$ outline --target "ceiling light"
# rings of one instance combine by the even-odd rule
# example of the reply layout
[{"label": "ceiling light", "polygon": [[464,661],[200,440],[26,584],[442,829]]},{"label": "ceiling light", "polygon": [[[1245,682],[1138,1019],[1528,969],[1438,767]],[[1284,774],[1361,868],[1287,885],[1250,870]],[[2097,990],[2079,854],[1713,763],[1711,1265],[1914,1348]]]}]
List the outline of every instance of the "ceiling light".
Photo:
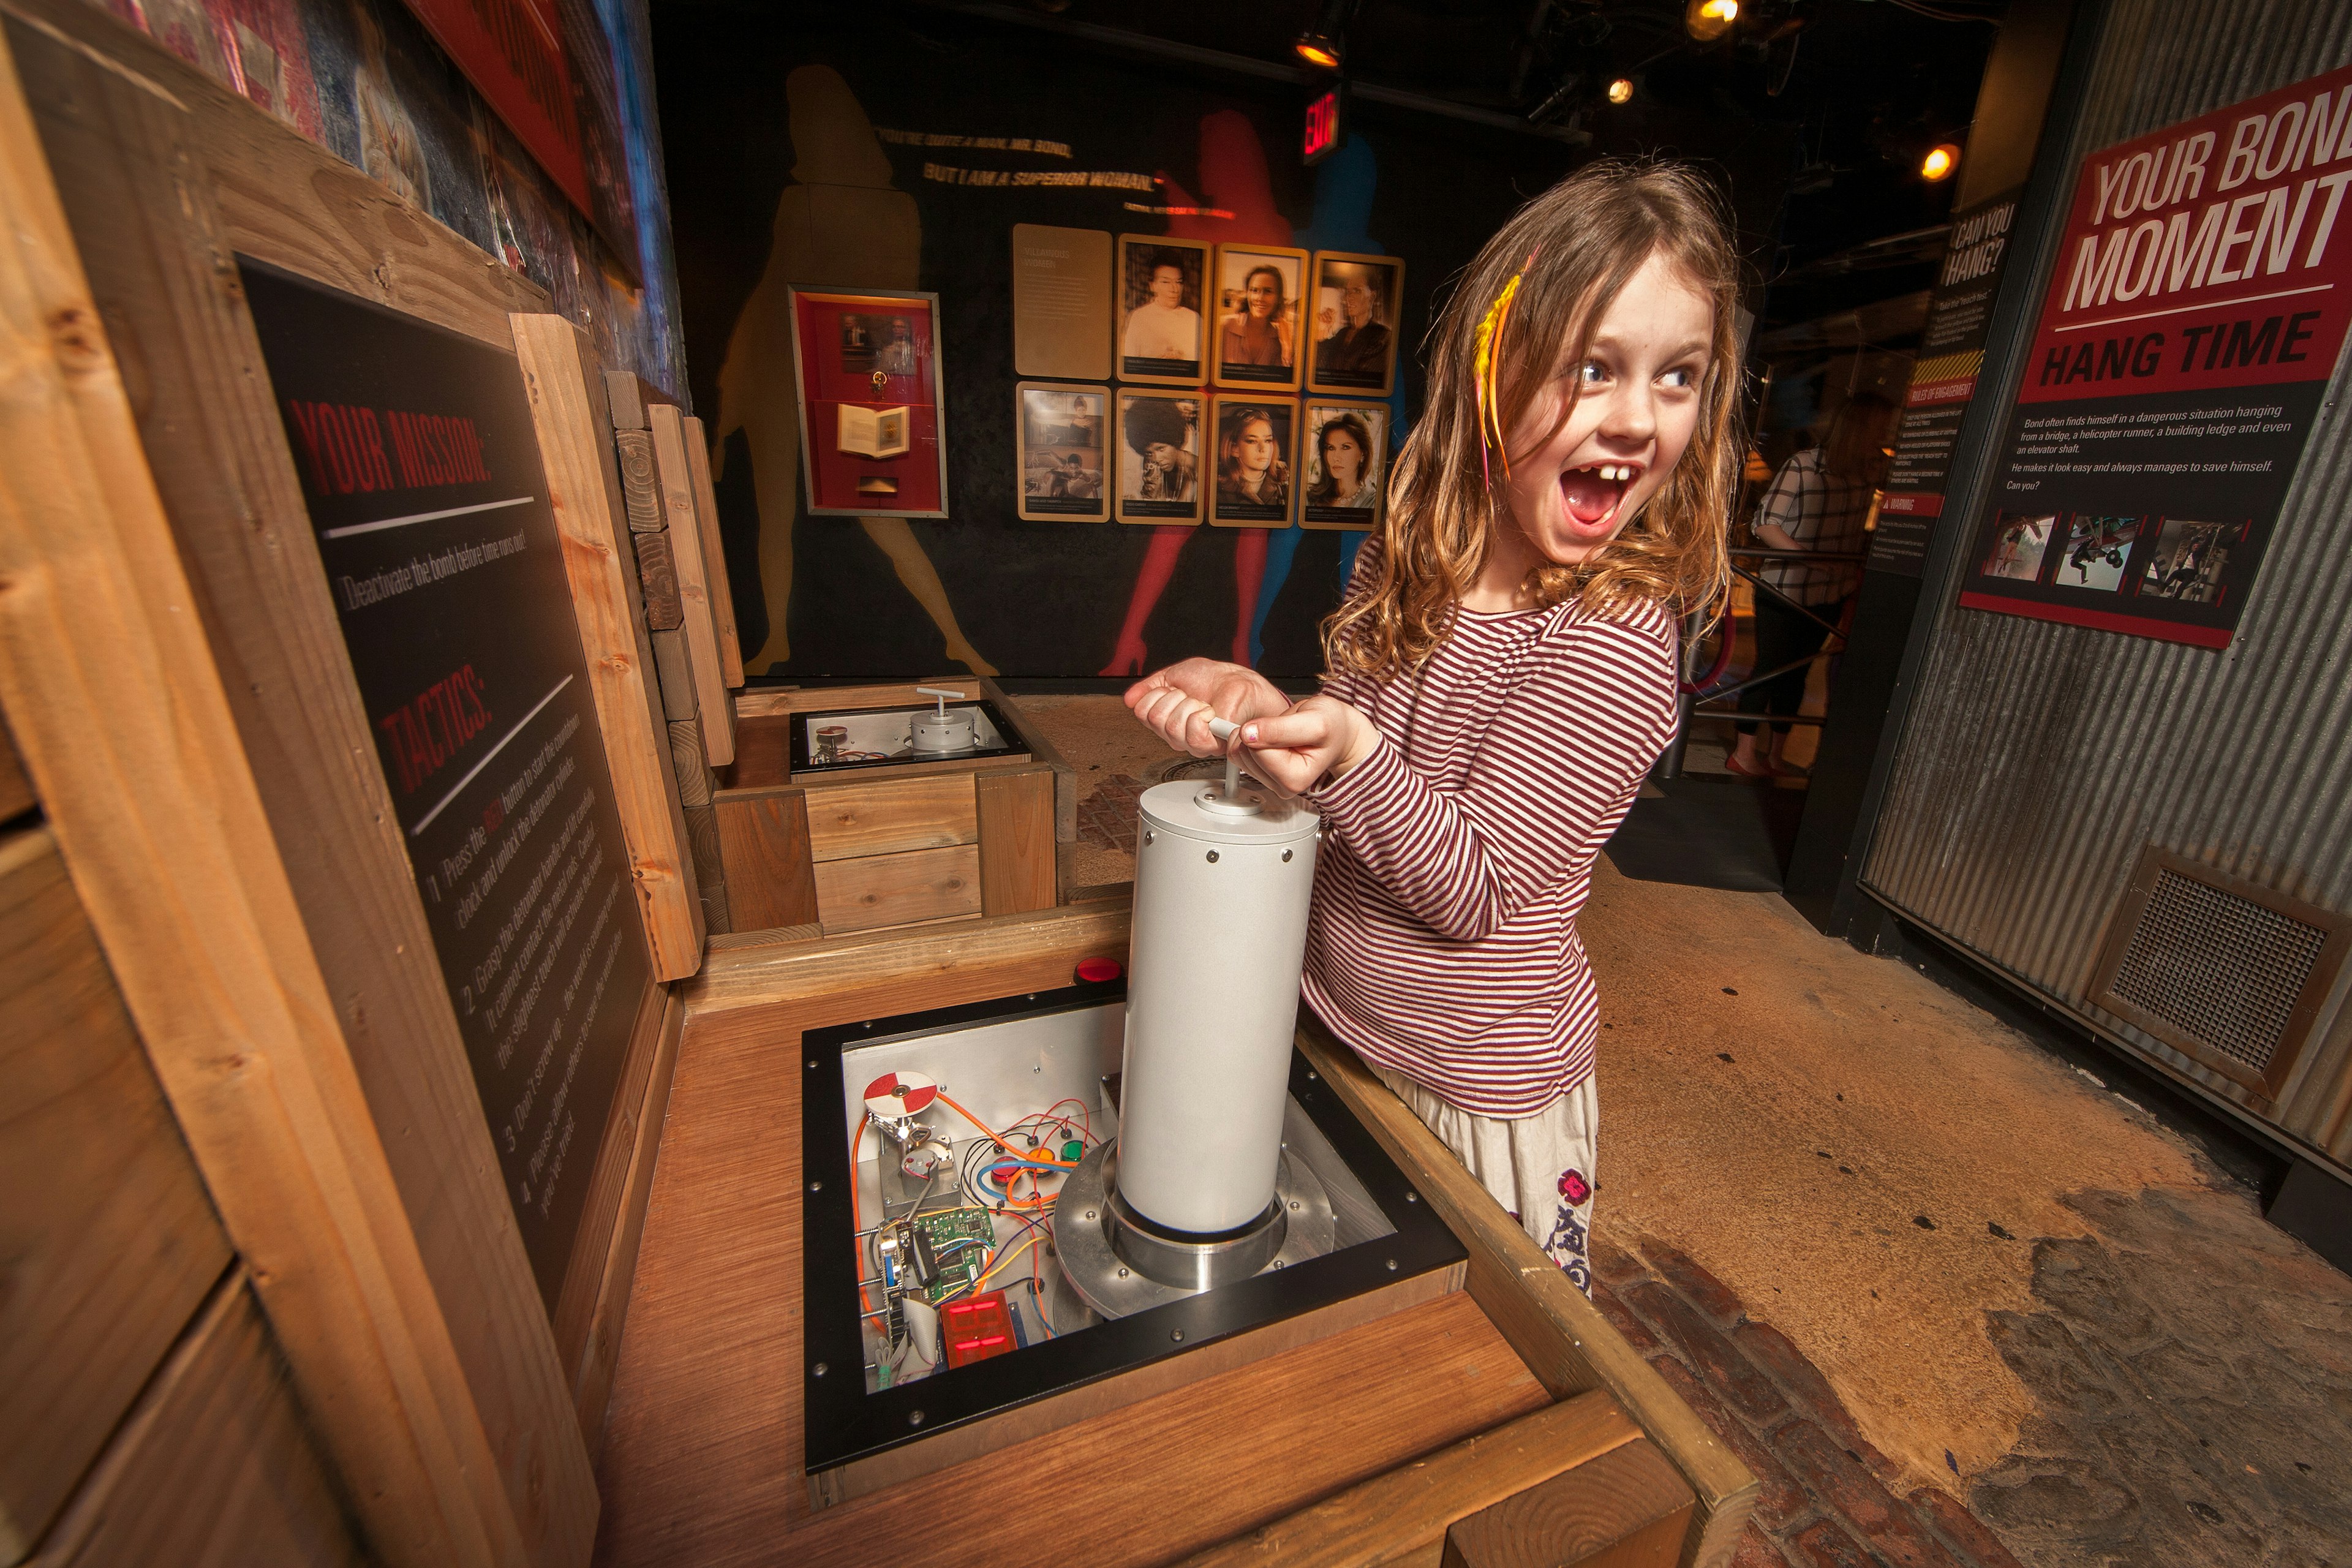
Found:
[{"label": "ceiling light", "polygon": [[1634,94],[1635,85],[1632,79],[1621,77],[1611,81],[1606,90],[1607,99],[1612,104],[1622,105],[1629,102]]},{"label": "ceiling light", "polygon": [[1955,144],[1944,143],[1933,147],[1922,159],[1919,168],[1921,178],[1929,183],[1937,183],[1948,178],[1956,170],[1961,156],[1961,149]]},{"label": "ceiling light", "polygon": [[1324,0],[1313,26],[1293,40],[1293,48],[1299,60],[1314,68],[1336,72],[1343,67],[1345,36],[1355,5],[1355,0]]},{"label": "ceiling light", "polygon": [[1337,71],[1342,64],[1341,47],[1338,40],[1309,33],[1294,40],[1294,50],[1302,61],[1317,68]]},{"label": "ceiling light", "polygon": [[1730,31],[1740,12],[1740,0],[1688,0],[1685,16],[1685,30],[1694,40],[1703,43],[1714,41]]}]

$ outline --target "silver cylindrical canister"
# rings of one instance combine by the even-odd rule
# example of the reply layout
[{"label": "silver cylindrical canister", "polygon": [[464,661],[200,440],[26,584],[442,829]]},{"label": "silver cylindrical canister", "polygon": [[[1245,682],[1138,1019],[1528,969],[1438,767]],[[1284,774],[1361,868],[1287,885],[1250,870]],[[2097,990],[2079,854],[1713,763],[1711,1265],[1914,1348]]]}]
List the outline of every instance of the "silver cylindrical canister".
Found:
[{"label": "silver cylindrical canister", "polygon": [[1117,1168],[1118,1194],[1144,1218],[1170,1230],[1211,1234],[1245,1226],[1265,1213],[1275,1191],[1319,819],[1302,805],[1245,783],[1228,800],[1222,783],[1184,779],[1157,785],[1141,795]]},{"label": "silver cylindrical canister", "polygon": [[976,749],[974,711],[968,708],[919,713],[911,721],[911,749],[918,754],[952,754]]}]

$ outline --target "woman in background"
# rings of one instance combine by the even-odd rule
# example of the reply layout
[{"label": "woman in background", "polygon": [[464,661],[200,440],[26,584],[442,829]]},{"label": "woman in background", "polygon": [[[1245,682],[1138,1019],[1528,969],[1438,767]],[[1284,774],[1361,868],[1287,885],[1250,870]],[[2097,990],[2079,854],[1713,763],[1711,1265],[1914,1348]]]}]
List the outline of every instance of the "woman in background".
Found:
[{"label": "woman in background", "polygon": [[1221,446],[1216,490],[1220,503],[1246,504],[1286,508],[1288,476],[1271,414],[1262,409],[1249,408],[1239,411],[1227,428]]},{"label": "woman in background", "polygon": [[1364,420],[1351,413],[1336,416],[1324,423],[1316,436],[1320,479],[1307,491],[1306,501],[1317,505],[1370,509],[1376,503],[1378,482],[1371,465],[1373,443]]},{"label": "woman in background", "polygon": [[1287,319],[1283,274],[1270,264],[1253,268],[1244,279],[1243,309],[1224,318],[1221,331],[1220,363],[1226,365],[1289,366],[1292,363],[1292,325]]},{"label": "woman in background", "polygon": [[[1782,551],[1857,555],[1864,550],[1873,497],[1885,477],[1896,410],[1888,399],[1865,392],[1852,398],[1833,416],[1822,446],[1798,453],[1784,464],[1762,500],[1752,526],[1757,544]],[[1744,713],[1796,715],[1802,704],[1811,658],[1821,650],[1833,625],[1841,625],[1863,577],[1859,564],[1771,561],[1756,574],[1777,595],[1759,590],[1753,596],[1757,671],[1796,667],[1739,693],[1738,710]],[[1774,722],[1768,749],[1759,752],[1757,723],[1740,722],[1736,748],[1727,760],[1727,770],[1741,778],[1802,777],[1805,771],[1782,760],[1791,725]]]}]

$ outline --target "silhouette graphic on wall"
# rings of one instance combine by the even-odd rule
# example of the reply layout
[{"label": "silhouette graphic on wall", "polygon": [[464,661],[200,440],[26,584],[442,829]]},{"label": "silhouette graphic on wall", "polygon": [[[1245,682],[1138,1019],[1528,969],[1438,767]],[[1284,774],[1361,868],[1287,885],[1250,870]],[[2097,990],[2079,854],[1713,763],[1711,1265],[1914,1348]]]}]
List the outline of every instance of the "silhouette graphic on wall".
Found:
[{"label": "silhouette graphic on wall", "polygon": [[[808,66],[793,70],[784,82],[796,180],[779,197],[766,268],[736,321],[719,376],[719,413],[712,434],[714,479],[722,477],[729,436],[740,429],[746,437],[759,515],[759,568],[769,631],[764,644],[744,657],[753,673],[771,672],[790,656],[787,622],[793,568],[793,531],[800,506],[798,391],[793,366],[789,286],[915,290],[920,288],[921,221],[913,197],[894,188],[892,169],[864,110],[842,76],[828,67]],[[858,522],[891,562],[899,581],[922,605],[945,640],[945,656],[979,676],[997,673],[962,635],[943,584],[906,518],[860,517]]]},{"label": "silhouette graphic on wall", "polygon": [[[1190,195],[1173,180],[1163,177],[1164,200],[1169,205],[1213,207],[1232,213],[1231,218],[1178,216],[1170,217],[1165,232],[1174,237],[1217,242],[1290,245],[1292,228],[1274,205],[1265,153],[1253,122],[1238,110],[1222,110],[1203,117],[1200,128],[1200,197]],[[1104,676],[1141,676],[1149,658],[1143,633],[1194,528],[1173,524],[1154,528],[1110,662],[1100,671]],[[1236,662],[1255,663],[1252,626],[1267,555],[1269,530],[1255,528],[1235,531],[1236,619],[1230,657]]]}]

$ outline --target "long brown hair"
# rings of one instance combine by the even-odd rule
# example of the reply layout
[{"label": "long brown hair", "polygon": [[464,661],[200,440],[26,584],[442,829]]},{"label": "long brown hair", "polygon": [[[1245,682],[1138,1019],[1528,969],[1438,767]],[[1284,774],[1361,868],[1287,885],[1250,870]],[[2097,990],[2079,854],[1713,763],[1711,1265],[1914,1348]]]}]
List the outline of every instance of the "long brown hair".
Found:
[{"label": "long brown hair", "polygon": [[1570,417],[1578,384],[1572,375],[1554,428],[1531,440],[1517,428],[1544,385],[1583,362],[1597,323],[1630,279],[1654,255],[1665,256],[1713,305],[1713,340],[1693,440],[1659,490],[1612,541],[1578,567],[1539,562],[1526,584],[1540,607],[1577,598],[1593,614],[1612,614],[1645,597],[1692,610],[1713,610],[1727,592],[1727,521],[1741,452],[1733,428],[1738,391],[1738,264],[1720,198],[1697,173],[1672,163],[1605,160],[1585,166],[1528,204],[1491,238],[1459,280],[1433,331],[1426,409],[1397,460],[1377,572],[1323,624],[1327,660],[1384,679],[1417,671],[1448,636],[1456,605],[1484,569],[1495,529],[1511,525],[1503,492],[1503,466],[1486,458],[1476,396],[1476,334],[1489,308],[1517,274],[1517,291],[1497,342],[1500,425],[1519,444],[1540,447]]}]

